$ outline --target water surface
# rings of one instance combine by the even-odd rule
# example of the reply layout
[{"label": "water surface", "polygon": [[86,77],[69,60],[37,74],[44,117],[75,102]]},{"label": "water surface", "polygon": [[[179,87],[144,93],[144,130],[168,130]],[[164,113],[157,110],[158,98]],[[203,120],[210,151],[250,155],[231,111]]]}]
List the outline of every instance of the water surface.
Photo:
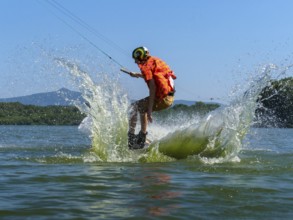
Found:
[{"label": "water surface", "polygon": [[0,157],[1,161],[0,192],[0,207],[1,219],[154,219],[282,219],[291,219],[293,215],[292,207],[293,203],[293,164],[292,159],[293,153],[292,146],[293,129],[253,129],[245,140],[239,155],[240,161],[208,164],[196,157],[170,162],[144,163],[134,162],[99,162],[91,150],[91,142],[87,135],[80,132],[78,127],[17,126],[0,126]]}]

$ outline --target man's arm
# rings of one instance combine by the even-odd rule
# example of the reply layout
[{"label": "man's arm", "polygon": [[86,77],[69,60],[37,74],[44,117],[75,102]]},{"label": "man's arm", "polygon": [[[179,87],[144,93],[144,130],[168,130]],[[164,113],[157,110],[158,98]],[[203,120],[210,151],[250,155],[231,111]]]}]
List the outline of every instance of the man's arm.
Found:
[{"label": "man's arm", "polygon": [[133,72],[128,70],[124,68],[121,68],[120,71],[121,71],[128,74],[133,77],[139,78],[143,78],[143,75],[140,73]]}]

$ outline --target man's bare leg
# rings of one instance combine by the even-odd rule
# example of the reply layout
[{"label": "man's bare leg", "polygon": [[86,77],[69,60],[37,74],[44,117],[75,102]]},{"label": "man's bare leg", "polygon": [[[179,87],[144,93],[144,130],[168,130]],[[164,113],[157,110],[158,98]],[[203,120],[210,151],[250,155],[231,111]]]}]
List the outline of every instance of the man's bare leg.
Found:
[{"label": "man's bare leg", "polygon": [[137,106],[135,105],[133,105],[130,113],[129,126],[129,133],[134,134],[135,132],[135,130],[137,122]]},{"label": "man's bare leg", "polygon": [[147,113],[142,113],[144,114],[140,114],[141,129],[141,130],[145,135],[147,132],[147,127],[148,123],[147,118]]}]

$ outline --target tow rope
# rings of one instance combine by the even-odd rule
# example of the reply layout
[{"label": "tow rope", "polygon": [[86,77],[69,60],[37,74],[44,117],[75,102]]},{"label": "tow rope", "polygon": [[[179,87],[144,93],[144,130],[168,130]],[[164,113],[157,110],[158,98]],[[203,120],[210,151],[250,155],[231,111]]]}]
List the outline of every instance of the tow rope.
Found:
[{"label": "tow rope", "polygon": [[[45,3],[47,3],[50,7],[55,9],[61,14],[72,20],[74,22],[93,34],[97,37],[104,41],[109,45],[113,47],[128,56],[126,52],[116,44],[108,39],[97,31],[97,30],[92,27],[73,13],[67,9],[55,0],[46,0]],[[102,49],[96,44],[83,34],[76,28],[74,26],[70,24],[64,19],[56,13],[51,9],[49,9],[50,13],[52,14],[74,32],[82,38],[99,51],[119,66],[120,66],[121,69],[125,69],[124,66],[106,52]],[[38,2],[43,5],[44,1],[39,0]]]}]

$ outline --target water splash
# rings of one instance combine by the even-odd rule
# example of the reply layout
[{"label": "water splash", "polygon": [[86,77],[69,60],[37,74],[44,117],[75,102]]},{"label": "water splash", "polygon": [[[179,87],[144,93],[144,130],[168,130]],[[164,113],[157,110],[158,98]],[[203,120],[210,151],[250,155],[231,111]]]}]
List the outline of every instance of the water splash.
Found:
[{"label": "water splash", "polygon": [[83,95],[87,103],[75,103],[80,110],[88,115],[87,119],[82,124],[83,127],[90,127],[93,150],[101,161],[131,161],[154,162],[171,161],[177,159],[183,159],[195,156],[206,163],[213,163],[227,161],[239,161],[238,155],[242,145],[242,141],[249,129],[253,121],[255,109],[257,108],[257,100],[260,93],[264,87],[268,86],[271,79],[271,72],[277,68],[273,65],[268,65],[264,67],[257,73],[255,77],[251,78],[245,92],[238,94],[230,104],[219,108],[200,119],[196,118],[191,125],[189,120],[182,124],[182,117],[180,117],[181,122],[179,126],[166,128],[162,130],[160,125],[150,125],[149,132],[156,139],[147,150],[137,151],[129,151],[127,147],[128,109],[129,103],[127,95],[120,86],[118,78],[109,77],[105,74],[101,73],[98,77],[102,80],[98,83],[94,82],[88,73],[80,69],[78,65],[63,59],[56,59],[59,65],[63,66],[70,72]]},{"label": "water splash", "polygon": [[58,58],[59,59],[55,59],[58,64],[66,68],[70,72],[82,95],[86,102],[82,103],[78,102],[73,103],[84,113],[87,114],[87,118],[83,121],[82,126],[90,129],[92,140],[93,150],[102,161],[124,161],[128,153],[126,146],[127,146],[127,141],[126,137],[128,126],[127,113],[129,104],[127,96],[118,83],[118,78],[110,77],[107,74],[99,73],[100,83],[95,83],[87,72],[84,71],[76,64],[67,60]]},{"label": "water splash", "polygon": [[247,133],[253,121],[254,113],[258,105],[257,100],[259,95],[263,88],[269,84],[271,77],[271,71],[275,69],[275,65],[268,65],[261,69],[259,74],[251,80],[247,90],[243,93],[239,95],[227,106],[223,106],[207,115],[197,123],[171,133],[154,143],[147,154],[143,158],[144,161],[153,161],[153,157],[158,158],[158,155],[162,154],[173,158],[182,159],[189,157],[191,155],[196,155],[200,157],[200,159],[206,163],[213,163],[227,161],[236,161],[240,160],[237,156],[241,148],[241,144],[244,137]]}]

